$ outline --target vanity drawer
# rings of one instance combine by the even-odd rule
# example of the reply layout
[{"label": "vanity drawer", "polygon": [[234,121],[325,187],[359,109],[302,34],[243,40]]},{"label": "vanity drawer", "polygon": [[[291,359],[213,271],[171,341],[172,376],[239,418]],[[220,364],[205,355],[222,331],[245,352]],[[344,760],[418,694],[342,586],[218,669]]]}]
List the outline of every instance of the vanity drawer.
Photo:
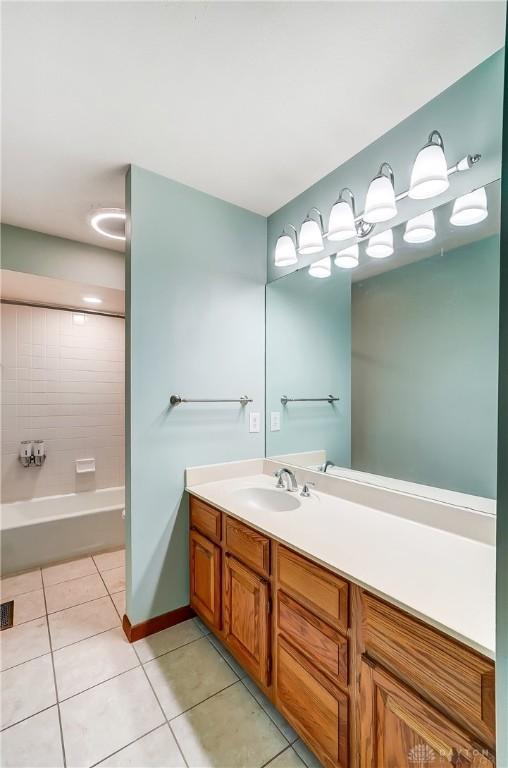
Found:
[{"label": "vanity drawer", "polygon": [[277,565],[278,587],[285,591],[318,616],[344,632],[348,629],[348,583],[326,570],[312,563],[301,556],[282,546],[278,546]]},{"label": "vanity drawer", "polygon": [[191,527],[195,528],[209,538],[220,543],[221,535],[221,512],[193,496],[190,496],[190,521]]},{"label": "vanity drawer", "polygon": [[270,540],[266,537],[237,520],[230,517],[226,517],[226,528],[225,537],[227,550],[235,555],[242,561],[251,566],[260,573],[267,576],[270,574]]},{"label": "vanity drawer", "polygon": [[277,603],[277,628],[289,640],[306,656],[313,662],[318,669],[328,675],[336,682],[344,686],[348,685],[348,642],[345,637],[301,606],[283,592],[278,592]]},{"label": "vanity drawer", "polygon": [[365,592],[362,595],[362,618],[363,640],[365,650],[370,657],[380,662],[432,702],[444,709],[451,717],[472,729],[493,749],[495,742],[494,663],[437,630]]},{"label": "vanity drawer", "polygon": [[277,643],[276,702],[279,709],[289,722],[313,749],[320,760],[326,766],[340,766],[344,768],[348,765],[348,697],[321,674],[279,635]]}]

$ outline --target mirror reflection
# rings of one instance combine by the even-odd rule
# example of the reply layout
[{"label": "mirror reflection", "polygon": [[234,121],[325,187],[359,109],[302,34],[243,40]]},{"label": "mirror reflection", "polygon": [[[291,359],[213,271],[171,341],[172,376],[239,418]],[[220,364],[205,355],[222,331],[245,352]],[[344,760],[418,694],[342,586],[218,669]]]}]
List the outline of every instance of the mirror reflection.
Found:
[{"label": "mirror reflection", "polygon": [[284,456],[287,462],[366,482],[445,499],[444,490],[470,494],[469,505],[491,511],[486,499],[494,499],[496,484],[500,187],[497,181],[417,216],[392,229],[381,229],[333,258],[326,257],[266,285],[267,456]]}]

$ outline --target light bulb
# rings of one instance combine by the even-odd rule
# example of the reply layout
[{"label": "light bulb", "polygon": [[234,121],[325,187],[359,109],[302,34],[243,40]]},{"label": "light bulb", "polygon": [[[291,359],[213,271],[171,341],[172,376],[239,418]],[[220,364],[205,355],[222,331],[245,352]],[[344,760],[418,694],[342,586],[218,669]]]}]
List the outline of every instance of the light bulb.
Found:
[{"label": "light bulb", "polygon": [[297,263],[298,259],[294,242],[290,235],[283,232],[276,241],[274,264],[278,267],[288,266]]},{"label": "light bulb", "polygon": [[442,193],[449,187],[448,170],[444,150],[443,139],[438,131],[434,131],[430,134],[428,142],[419,152],[415,160],[412,171],[408,197],[415,199],[426,199]]},{"label": "light bulb", "polygon": [[485,188],[482,187],[469,193],[459,197],[454,202],[452,214],[450,218],[450,224],[457,226],[469,226],[480,222],[488,216],[487,198]]},{"label": "light bulb", "polygon": [[314,219],[307,217],[304,221],[301,226],[299,238],[299,245],[298,252],[303,255],[308,255],[320,252],[324,249],[322,234],[320,226]]},{"label": "light bulb", "polygon": [[331,241],[341,241],[350,239],[357,236],[353,209],[351,204],[339,197],[337,201],[333,206],[330,215],[328,230],[327,239]]},{"label": "light bulb", "polygon": [[330,257],[326,256],[310,265],[308,270],[309,274],[313,277],[320,278],[328,278],[331,274],[331,264]]},{"label": "light bulb", "polygon": [[[392,218],[397,214],[397,210],[393,182],[393,173],[390,166],[385,162],[381,167],[379,174],[371,181],[367,193],[365,205],[365,210],[362,217],[365,222],[373,224],[386,221]],[[383,173],[383,168],[389,169],[388,175]]]},{"label": "light bulb", "polygon": [[335,257],[335,263],[339,268],[351,269],[357,267],[359,263],[359,248],[357,243],[338,252]]},{"label": "light bulb", "polygon": [[413,244],[425,243],[431,240],[436,236],[433,210],[425,213],[411,219],[407,221],[403,239],[407,242]]},{"label": "light bulb", "polygon": [[385,258],[390,256],[394,253],[393,240],[393,234],[392,229],[387,229],[389,230],[371,236],[366,247],[366,252],[369,257],[374,258]]}]

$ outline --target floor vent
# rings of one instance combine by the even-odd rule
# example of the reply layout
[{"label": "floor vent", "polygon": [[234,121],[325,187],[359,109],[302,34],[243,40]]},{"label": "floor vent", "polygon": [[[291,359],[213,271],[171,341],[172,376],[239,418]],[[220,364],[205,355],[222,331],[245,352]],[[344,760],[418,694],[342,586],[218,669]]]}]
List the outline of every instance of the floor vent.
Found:
[{"label": "floor vent", "polygon": [[0,630],[11,628],[13,625],[14,605],[14,601],[12,600],[1,604],[1,625]]}]

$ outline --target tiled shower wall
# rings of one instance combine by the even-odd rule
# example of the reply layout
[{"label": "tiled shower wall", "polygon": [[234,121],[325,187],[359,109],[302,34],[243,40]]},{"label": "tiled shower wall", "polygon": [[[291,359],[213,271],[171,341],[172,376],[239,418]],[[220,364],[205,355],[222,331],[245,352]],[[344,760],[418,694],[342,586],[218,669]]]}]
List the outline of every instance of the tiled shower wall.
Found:
[{"label": "tiled shower wall", "polygon": [[[124,485],[124,319],[51,309],[1,304],[2,332],[2,481],[1,498],[3,502]],[[42,467],[23,468],[18,459],[19,442],[25,439],[43,439],[46,444],[47,459]],[[96,458],[96,472],[89,474],[76,474],[75,460],[81,458]]]}]

